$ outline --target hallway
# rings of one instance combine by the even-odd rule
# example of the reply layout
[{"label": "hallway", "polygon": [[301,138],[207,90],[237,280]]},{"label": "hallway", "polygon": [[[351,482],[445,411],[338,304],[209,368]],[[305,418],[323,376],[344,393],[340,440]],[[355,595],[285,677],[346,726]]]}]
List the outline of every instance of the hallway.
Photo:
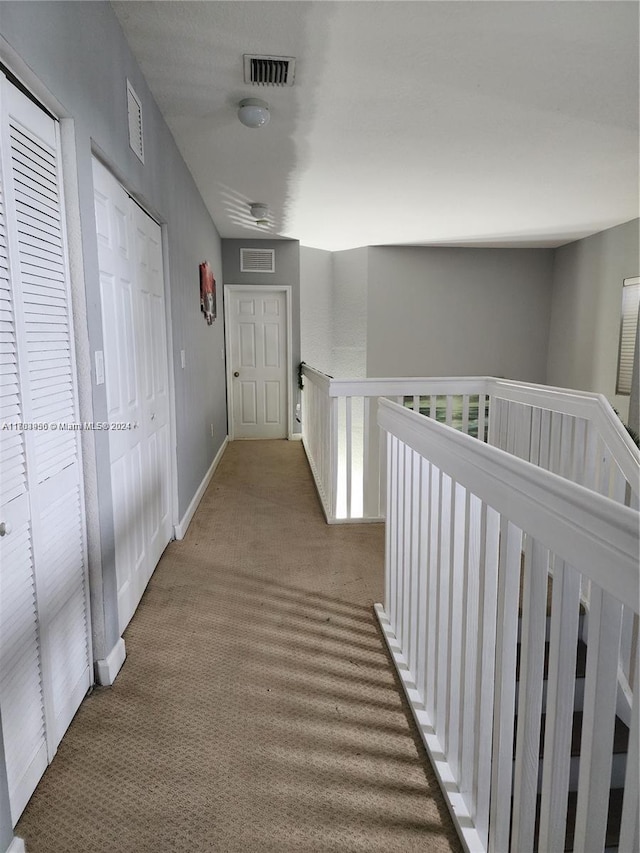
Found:
[{"label": "hallway", "polygon": [[323,851],[457,851],[461,849],[439,789],[413,729],[379,633],[371,605],[383,597],[383,525],[326,526],[302,448],[297,442],[231,442],[183,541],[170,543],[125,634],[127,660],[113,688],[98,688],[85,700],[16,829],[31,853],[171,853],[182,850],[224,853],[319,853]]}]

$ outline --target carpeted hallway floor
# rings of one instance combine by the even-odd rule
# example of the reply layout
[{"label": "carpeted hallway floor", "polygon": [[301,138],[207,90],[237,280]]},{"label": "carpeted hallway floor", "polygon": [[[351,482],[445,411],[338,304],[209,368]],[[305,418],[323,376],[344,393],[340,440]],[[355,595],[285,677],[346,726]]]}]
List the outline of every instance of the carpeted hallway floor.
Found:
[{"label": "carpeted hallway floor", "polygon": [[127,660],[113,688],[98,688],[85,700],[15,831],[26,840],[28,853],[242,853],[323,853],[327,851],[384,851],[390,853],[461,850],[444,802],[402,700],[371,607],[383,594],[383,525],[326,526],[299,442],[231,442],[183,542],[170,543],[125,634]]}]

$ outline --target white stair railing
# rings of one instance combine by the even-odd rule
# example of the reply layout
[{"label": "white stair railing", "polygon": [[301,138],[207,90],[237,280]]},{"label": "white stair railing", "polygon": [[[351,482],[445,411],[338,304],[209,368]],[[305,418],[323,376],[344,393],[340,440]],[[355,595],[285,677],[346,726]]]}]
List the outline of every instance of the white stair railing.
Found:
[{"label": "white stair railing", "polygon": [[[385,603],[375,608],[419,728],[466,849],[494,853],[563,850],[569,836],[574,850],[604,850],[608,818],[623,603],[637,616],[640,591],[638,564],[638,512],[497,448],[482,443],[393,403],[381,400],[378,421],[387,436]],[[567,826],[576,651],[579,636],[580,588],[587,579],[591,590],[577,801],[573,826]],[[621,816],[619,851],[638,848],[638,765],[639,696],[637,687],[630,696],[631,733]],[[546,721],[541,762],[539,756],[544,686],[545,633],[549,576],[553,577],[546,686]],[[638,686],[637,633],[633,639],[634,680]]]},{"label": "white stair railing", "polygon": [[334,379],[305,364],[302,368],[304,387],[302,398],[302,428],[303,442],[327,521],[331,523],[384,520],[385,480],[385,444],[376,421],[377,404],[380,398],[388,398],[485,440],[488,426],[486,386],[488,380],[484,377],[361,379]]},{"label": "white stair railing", "polygon": [[[487,380],[490,412],[488,439],[489,443],[543,468],[582,485],[621,504],[638,509],[640,505],[640,470],[638,449],[604,395],[496,379]],[[629,695],[633,688],[635,664],[634,649],[639,629],[639,618],[629,607],[623,610],[619,663],[620,691],[618,709],[625,722],[629,723]],[[580,594],[583,604],[590,612],[590,596],[588,584],[584,584]]]},{"label": "white stair railing", "polygon": [[303,439],[328,522],[384,519],[384,446],[375,418],[378,398],[387,398],[491,444],[636,509],[640,506],[640,471],[638,450],[607,400],[602,395],[488,377],[353,379],[335,379],[303,364]]},{"label": "white stair railing", "polygon": [[489,443],[628,506],[639,508],[640,477],[638,449],[604,395],[491,378],[487,383],[490,413]]}]

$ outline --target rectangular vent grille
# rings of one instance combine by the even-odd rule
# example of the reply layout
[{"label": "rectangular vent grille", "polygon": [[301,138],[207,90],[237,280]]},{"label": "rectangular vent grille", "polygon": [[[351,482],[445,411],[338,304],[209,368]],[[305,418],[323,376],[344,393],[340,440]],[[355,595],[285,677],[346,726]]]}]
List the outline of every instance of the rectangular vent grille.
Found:
[{"label": "rectangular vent grille", "polygon": [[244,55],[244,81],[255,85],[276,86],[294,86],[295,61],[295,57],[284,57],[252,55]]},{"label": "rectangular vent grille", "polygon": [[127,101],[128,119],[129,145],[139,159],[144,163],[144,149],[143,136],[142,113],[142,102],[127,79]]},{"label": "rectangular vent grille", "polygon": [[240,248],[240,271],[250,273],[275,273],[275,249],[247,248]]}]

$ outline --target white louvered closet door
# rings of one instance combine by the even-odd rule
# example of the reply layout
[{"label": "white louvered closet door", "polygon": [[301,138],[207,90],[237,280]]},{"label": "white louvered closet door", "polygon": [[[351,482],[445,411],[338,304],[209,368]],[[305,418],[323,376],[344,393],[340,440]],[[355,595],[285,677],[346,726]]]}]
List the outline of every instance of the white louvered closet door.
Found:
[{"label": "white louvered closet door", "polygon": [[[0,542],[0,701],[13,820],[18,818],[91,683],[91,659],[81,462],[78,432],[61,425],[78,423],[76,376],[62,200],[58,127],[55,121],[1,75],[1,167],[3,211],[0,256],[0,290],[2,314],[0,445],[2,517],[5,527]],[[31,428],[5,428],[22,422]]]}]

